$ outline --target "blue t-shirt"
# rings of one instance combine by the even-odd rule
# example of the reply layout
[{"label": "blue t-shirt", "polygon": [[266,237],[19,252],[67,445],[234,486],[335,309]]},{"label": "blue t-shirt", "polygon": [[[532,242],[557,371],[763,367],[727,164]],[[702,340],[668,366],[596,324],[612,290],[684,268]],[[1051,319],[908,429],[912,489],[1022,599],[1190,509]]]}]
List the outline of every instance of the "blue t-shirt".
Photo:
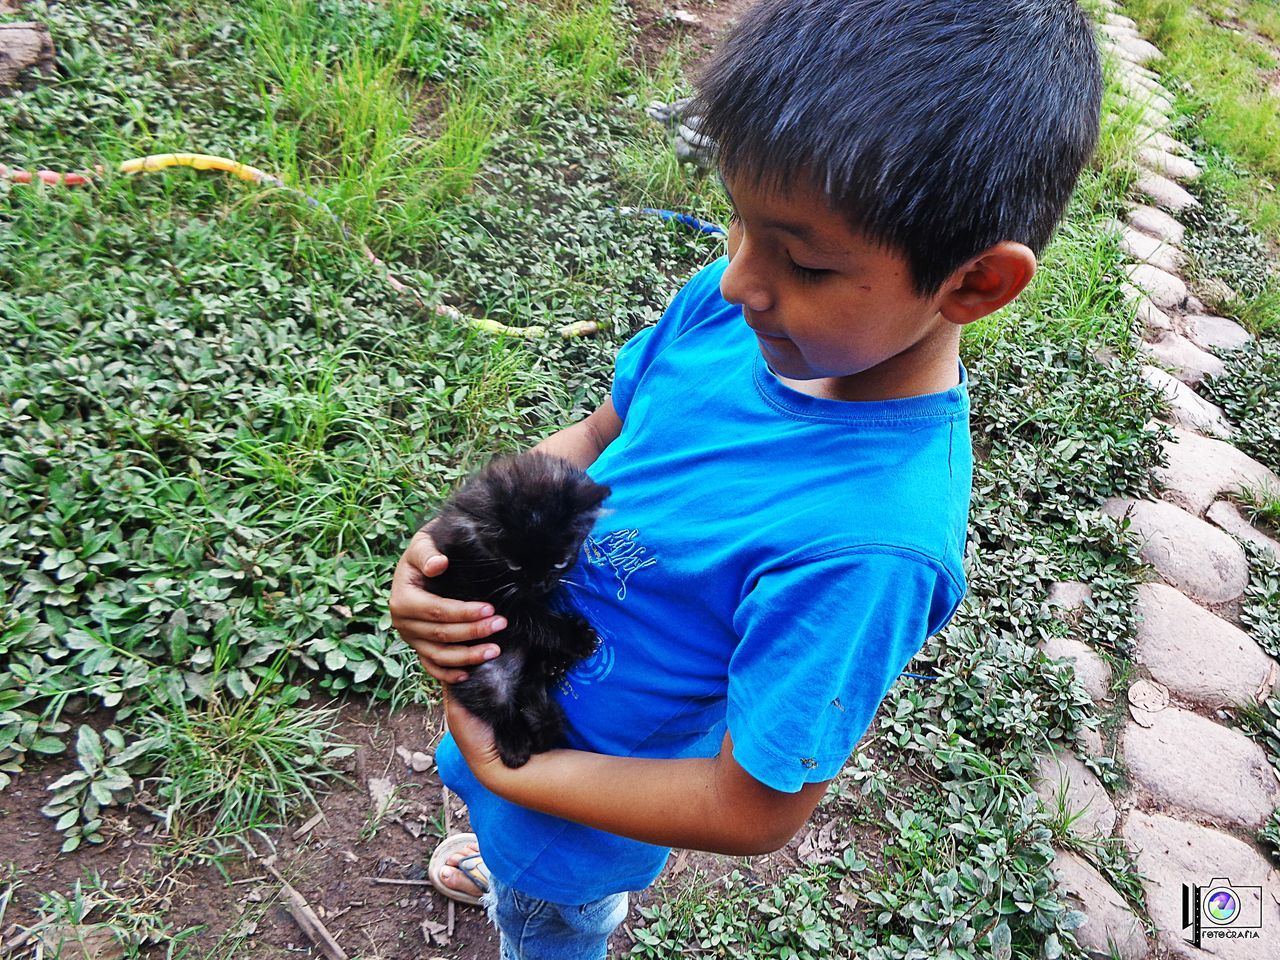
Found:
[{"label": "blue t-shirt", "polygon": [[[632,338],[617,355],[612,397],[623,428],[588,472],[613,490],[570,576],[569,596],[601,638],[595,653],[567,676],[559,696],[569,720],[568,746],[605,754],[657,758],[717,755],[727,723],[736,762],[763,784],[786,793],[837,775],[868,726],[883,696],[928,636],[944,628],[966,592],[962,565],[972,474],[967,381],[939,394],[855,403],[816,398],[786,387],[769,369],[739,308],[724,301],[718,286],[727,261],[723,258],[700,272],[678,293],[660,321]],[[475,780],[449,736],[436,753],[441,778],[465,800],[487,864],[500,880],[532,896],[563,903],[580,903],[650,884],[670,851],[521,808],[491,794]]]}]

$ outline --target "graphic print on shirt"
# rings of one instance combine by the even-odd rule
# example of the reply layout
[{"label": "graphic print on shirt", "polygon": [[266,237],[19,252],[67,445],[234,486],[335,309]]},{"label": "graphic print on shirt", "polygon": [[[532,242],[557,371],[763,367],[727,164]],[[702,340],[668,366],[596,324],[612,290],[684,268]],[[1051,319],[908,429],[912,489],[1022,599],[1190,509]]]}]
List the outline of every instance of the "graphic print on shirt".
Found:
[{"label": "graphic print on shirt", "polygon": [[605,680],[613,670],[615,658],[614,649],[606,636],[597,631],[598,639],[592,654],[575,665],[561,680],[559,689],[565,694],[576,698],[575,684],[588,685]]},{"label": "graphic print on shirt", "polygon": [[621,601],[626,599],[628,581],[633,574],[657,563],[657,558],[648,554],[648,549],[637,542],[638,529],[625,529],[612,532],[598,539],[589,535],[584,545],[587,558],[595,566],[610,568],[619,585],[616,597]]}]

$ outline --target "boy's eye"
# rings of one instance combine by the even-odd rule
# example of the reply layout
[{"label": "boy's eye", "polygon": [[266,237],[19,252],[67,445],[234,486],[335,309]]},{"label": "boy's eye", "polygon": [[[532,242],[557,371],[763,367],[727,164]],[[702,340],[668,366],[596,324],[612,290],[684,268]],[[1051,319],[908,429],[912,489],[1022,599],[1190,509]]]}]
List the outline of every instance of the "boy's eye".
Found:
[{"label": "boy's eye", "polygon": [[805,267],[790,260],[791,271],[800,279],[807,281],[815,281],[832,272],[827,269],[812,268]]}]

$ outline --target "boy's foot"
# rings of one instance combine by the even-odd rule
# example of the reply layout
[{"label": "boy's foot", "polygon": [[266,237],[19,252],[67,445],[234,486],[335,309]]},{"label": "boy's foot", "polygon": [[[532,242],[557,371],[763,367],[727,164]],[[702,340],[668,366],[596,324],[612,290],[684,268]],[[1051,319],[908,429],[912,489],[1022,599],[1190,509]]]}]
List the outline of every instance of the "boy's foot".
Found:
[{"label": "boy's foot", "polygon": [[489,873],[481,857],[475,835],[471,833],[461,833],[449,837],[440,843],[432,855],[427,874],[434,887],[447,897],[468,904],[479,904],[481,895],[489,890]]}]

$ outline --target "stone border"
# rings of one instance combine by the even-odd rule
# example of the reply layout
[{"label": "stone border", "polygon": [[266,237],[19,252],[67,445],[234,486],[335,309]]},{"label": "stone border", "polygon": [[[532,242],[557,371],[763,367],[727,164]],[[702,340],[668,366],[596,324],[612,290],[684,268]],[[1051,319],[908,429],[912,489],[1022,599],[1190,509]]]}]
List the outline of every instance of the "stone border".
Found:
[{"label": "stone border", "polygon": [[[1153,947],[1124,900],[1093,867],[1074,854],[1059,850],[1059,889],[1092,918],[1075,935],[1089,956],[1144,960],[1150,957],[1202,958],[1206,951],[1228,960],[1255,960],[1280,950],[1280,876],[1253,837],[1280,802],[1280,775],[1256,741],[1222,722],[1236,703],[1261,701],[1278,689],[1280,666],[1233,622],[1250,573],[1240,539],[1248,539],[1280,554],[1280,544],[1253,528],[1227,498],[1245,487],[1280,489],[1280,477],[1227,443],[1234,431],[1222,410],[1194,392],[1203,378],[1223,372],[1219,351],[1241,348],[1253,337],[1232,320],[1212,315],[1178,275],[1186,258],[1179,246],[1186,231],[1175,215],[1199,204],[1181,185],[1200,176],[1190,149],[1167,134],[1174,97],[1145,65],[1163,57],[1112,0],[1097,0],[1106,12],[1099,27],[1102,48],[1113,60],[1126,103],[1142,111],[1136,191],[1147,199],[1107,226],[1131,261],[1125,291],[1144,327],[1140,350],[1150,358],[1143,377],[1167,398],[1175,437],[1164,445],[1169,465],[1157,471],[1161,500],[1111,499],[1102,508],[1116,519],[1127,517],[1142,543],[1138,553],[1165,583],[1142,584],[1138,592],[1134,679],[1127,694],[1129,714],[1117,745],[1133,778],[1129,793],[1113,801],[1094,775],[1071,753],[1042,757],[1036,789],[1043,801],[1081,815],[1070,826],[1080,836],[1120,836],[1133,849],[1158,941]],[[1261,892],[1244,905],[1262,918],[1261,939],[1205,939],[1203,950],[1190,945],[1181,924],[1182,884],[1207,885],[1218,877]],[[1077,678],[1096,702],[1108,696],[1111,672],[1099,655],[1080,640],[1057,638],[1041,646],[1048,656],[1073,660]],[[1086,585],[1059,584],[1050,592],[1050,605],[1087,603]],[[1055,603],[1054,593],[1074,600]]]}]

